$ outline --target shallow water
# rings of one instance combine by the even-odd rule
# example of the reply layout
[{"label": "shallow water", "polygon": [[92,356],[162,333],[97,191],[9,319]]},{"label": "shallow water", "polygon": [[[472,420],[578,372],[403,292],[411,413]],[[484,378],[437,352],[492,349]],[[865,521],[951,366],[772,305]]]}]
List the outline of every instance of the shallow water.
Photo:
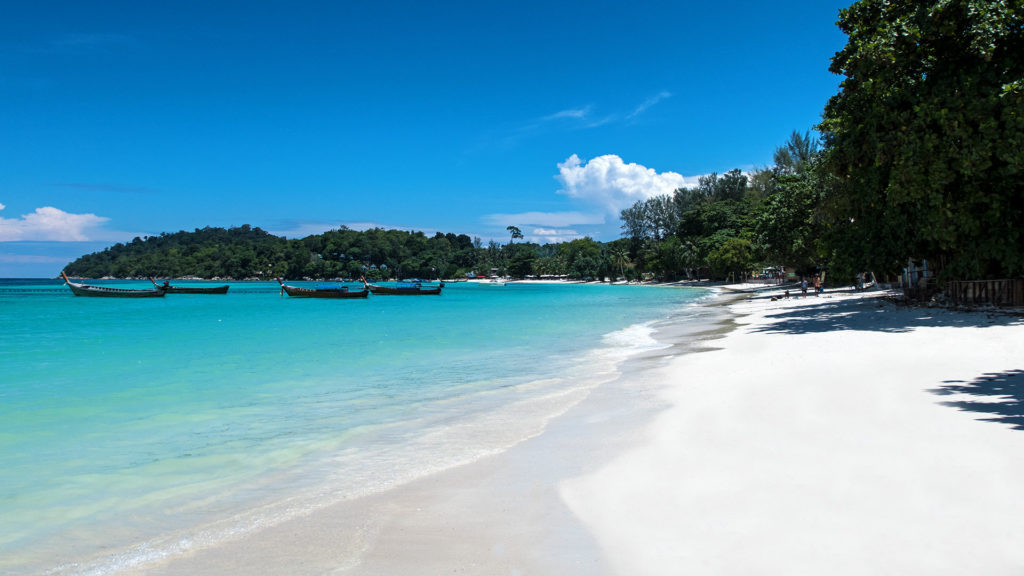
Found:
[{"label": "shallow water", "polygon": [[[658,346],[651,336],[659,319],[685,313],[706,291],[628,286],[512,284],[502,288],[464,283],[449,284],[442,296],[402,297],[373,296],[365,300],[322,300],[281,297],[276,283],[233,283],[228,295],[173,295],[151,299],[76,298],[58,281],[0,279],[0,573],[108,573],[234,537],[320,506],[380,490],[499,451],[541,431],[546,421],[579,401],[594,384],[613,376],[618,362],[636,352]],[[119,286],[144,287],[144,283],[110,282]]]}]

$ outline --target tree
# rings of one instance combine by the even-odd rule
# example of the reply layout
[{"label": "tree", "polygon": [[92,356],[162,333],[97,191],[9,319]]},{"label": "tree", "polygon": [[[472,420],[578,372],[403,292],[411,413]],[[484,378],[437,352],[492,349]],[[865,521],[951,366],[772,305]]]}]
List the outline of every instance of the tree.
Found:
[{"label": "tree", "polygon": [[752,245],[750,241],[745,239],[732,237],[727,238],[708,254],[708,259],[714,273],[719,276],[725,276],[731,274],[745,274],[753,264],[752,259]]},{"label": "tree", "polygon": [[575,277],[581,279],[589,280],[598,276],[600,266],[599,259],[589,256],[581,256],[574,260],[570,269],[570,274]]},{"label": "tree", "polygon": [[515,278],[522,278],[534,274],[534,265],[537,258],[536,249],[536,245],[527,243],[516,245],[510,243],[502,250],[506,253],[507,269],[508,275]]},{"label": "tree", "polygon": [[601,244],[588,237],[584,237],[567,242],[558,245],[558,251],[565,263],[568,274],[578,278],[596,277],[600,272],[603,259]]},{"label": "tree", "polygon": [[789,139],[784,145],[776,149],[773,157],[777,171],[784,173],[795,173],[810,163],[820,149],[819,141],[810,135],[809,130],[802,135],[794,130]]},{"label": "tree", "polygon": [[651,222],[645,209],[645,201],[638,200],[630,207],[620,212],[622,235],[630,239],[634,250],[638,249],[646,238],[653,237],[653,223]]},{"label": "tree", "polygon": [[511,240],[510,238],[510,243],[514,243],[514,240],[518,238],[520,239],[524,238],[524,237],[521,231],[518,227],[509,225],[506,230],[510,232]]},{"label": "tree", "polygon": [[821,179],[828,177],[817,169],[818,163],[813,158],[800,163],[776,168],[767,188],[765,197],[754,224],[755,237],[768,263],[786,265],[803,270],[816,267],[821,261],[820,245],[824,231],[818,213],[826,188]]},{"label": "tree", "polygon": [[839,254],[861,257],[864,267],[884,272],[900,270],[908,257],[945,261],[945,277],[1021,276],[1024,272],[1024,10],[1018,0],[861,0],[840,13],[839,27],[849,36],[847,45],[833,58],[831,70],[844,76],[839,93],[829,99],[820,128],[826,141],[826,166],[841,182],[827,201],[831,213],[830,242]]},{"label": "tree", "polygon": [[684,266],[684,259],[683,242],[676,236],[671,236],[659,245],[658,250],[658,260],[660,267],[661,276],[666,279],[675,280],[683,270]]},{"label": "tree", "polygon": [[620,277],[625,277],[625,266],[631,263],[630,262],[628,251],[625,247],[618,245],[613,245],[608,248],[608,253],[614,266],[618,268]]},{"label": "tree", "polygon": [[680,248],[680,257],[688,278],[700,279],[700,270],[703,266],[700,251],[697,245],[691,240],[684,240]]}]

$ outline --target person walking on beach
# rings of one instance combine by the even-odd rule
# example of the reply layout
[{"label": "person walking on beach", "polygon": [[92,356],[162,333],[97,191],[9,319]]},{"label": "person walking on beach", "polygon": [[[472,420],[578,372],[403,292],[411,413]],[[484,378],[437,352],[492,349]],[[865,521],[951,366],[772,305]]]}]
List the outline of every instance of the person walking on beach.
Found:
[{"label": "person walking on beach", "polygon": [[806,297],[807,296],[807,292],[808,284],[806,278],[803,278],[801,282],[801,289],[802,297]]},{"label": "person walking on beach", "polygon": [[815,276],[814,279],[814,288],[816,297],[820,295],[822,284],[821,286],[821,281],[820,276]]}]

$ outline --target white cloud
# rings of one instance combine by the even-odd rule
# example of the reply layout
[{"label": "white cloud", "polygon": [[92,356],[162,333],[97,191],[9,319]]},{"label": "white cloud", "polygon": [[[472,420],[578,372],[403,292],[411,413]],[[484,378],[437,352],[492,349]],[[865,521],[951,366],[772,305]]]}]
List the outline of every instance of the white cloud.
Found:
[{"label": "white cloud", "polygon": [[626,164],[618,155],[606,155],[597,157],[584,164],[575,153],[564,162],[558,164],[559,174],[555,177],[564,187],[559,192],[578,200],[596,206],[605,214],[618,217],[621,211],[638,201],[665,194],[669,194],[679,188],[696,185],[698,177],[688,178],[674,172],[659,173],[652,169],[633,163]]},{"label": "white cloud", "polygon": [[493,214],[485,216],[484,220],[491,225],[500,226],[514,225],[519,227],[528,226],[540,226],[555,227],[585,224],[602,224],[606,221],[602,214],[586,213],[576,211],[560,212],[543,212],[535,211],[512,214]]},{"label": "white cloud", "polygon": [[568,241],[583,237],[578,231],[570,229],[536,228],[530,233],[526,234],[526,240],[537,243],[556,243]]},{"label": "white cloud", "polygon": [[[109,219],[91,214],[72,214],[50,206],[35,209],[33,213],[25,214],[18,218],[0,218],[0,242],[16,241],[41,241],[78,242],[96,240],[89,235]],[[5,207],[0,204],[0,211]]]},{"label": "white cloud", "polygon": [[[484,216],[483,223],[502,229],[509,225],[520,227],[528,241],[543,243],[564,242],[585,236],[609,238],[619,233],[619,213],[637,201],[664,194],[670,194],[679,188],[696,186],[700,176],[686,177],[674,172],[660,172],[634,163],[626,164],[618,155],[603,155],[585,162],[574,154],[558,165],[559,174],[554,177],[563,184],[558,193],[568,196],[579,209],[570,211],[550,212],[533,211],[518,213],[497,213]],[[653,105],[659,99],[669,96],[664,93],[648,101],[647,106]]]}]

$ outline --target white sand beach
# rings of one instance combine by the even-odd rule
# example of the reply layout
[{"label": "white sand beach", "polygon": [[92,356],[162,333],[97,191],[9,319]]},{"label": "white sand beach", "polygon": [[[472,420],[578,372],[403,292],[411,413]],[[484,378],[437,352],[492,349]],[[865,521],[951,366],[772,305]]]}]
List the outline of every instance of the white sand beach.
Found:
[{"label": "white sand beach", "polygon": [[1024,420],[1020,404],[1024,386],[1024,326],[1018,317],[895,307],[869,294],[827,296],[775,301],[756,299],[734,305],[740,326],[717,344],[722,350],[678,357],[654,374],[671,406],[647,428],[642,443],[592,474],[563,482],[561,495],[594,534],[614,574],[1024,574]]},{"label": "white sand beach", "polygon": [[[742,575],[847,574],[1022,574],[1024,566],[1024,417],[1019,402],[1024,391],[1024,321],[1018,316],[897,307],[869,292],[773,301],[762,296],[731,301],[736,325],[721,338],[702,342],[709,351],[688,354],[680,345],[628,362],[620,379],[595,389],[588,398],[551,423],[544,432],[500,454],[361,499],[345,502],[145,571],[149,574],[480,574]],[[695,338],[668,325],[662,335],[682,344]]]}]

